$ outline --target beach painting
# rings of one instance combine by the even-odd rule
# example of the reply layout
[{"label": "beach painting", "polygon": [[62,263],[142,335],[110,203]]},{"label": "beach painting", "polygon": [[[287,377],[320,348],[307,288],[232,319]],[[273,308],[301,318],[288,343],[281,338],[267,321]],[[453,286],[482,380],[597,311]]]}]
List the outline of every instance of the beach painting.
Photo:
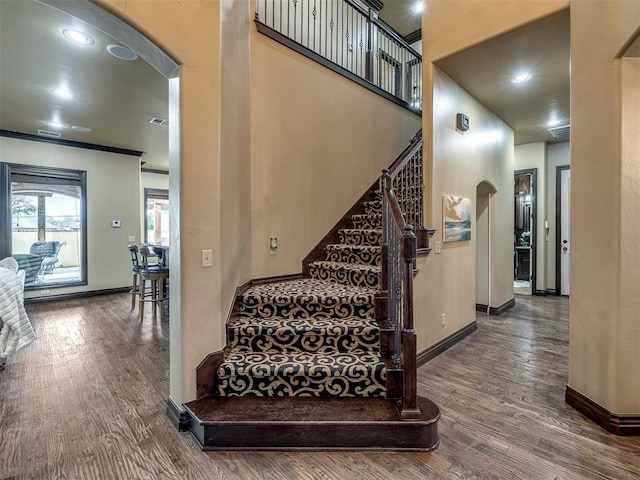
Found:
[{"label": "beach painting", "polygon": [[443,230],[444,232],[443,241],[448,242],[469,241],[471,238],[471,199],[445,194],[443,196]]}]

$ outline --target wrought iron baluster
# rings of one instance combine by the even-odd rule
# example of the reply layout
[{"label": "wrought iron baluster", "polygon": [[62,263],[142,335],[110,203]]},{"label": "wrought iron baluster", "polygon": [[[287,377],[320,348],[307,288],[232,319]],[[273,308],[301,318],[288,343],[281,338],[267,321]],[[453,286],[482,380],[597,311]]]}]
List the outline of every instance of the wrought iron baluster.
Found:
[{"label": "wrought iron baluster", "polygon": [[[341,9],[340,10],[340,19],[339,28],[336,29],[336,33],[340,34],[339,39],[340,37],[340,61],[339,65],[344,67],[344,43],[342,39],[342,30],[344,27],[344,2]],[[336,38],[336,42],[337,44],[337,40]]]},{"label": "wrought iron baluster", "polygon": [[420,57],[413,53],[411,47],[394,32],[377,23],[370,6],[368,12],[360,1],[344,0],[285,0],[278,0],[278,5],[272,0],[255,0],[255,21],[269,27],[299,44],[315,52],[352,73],[371,82],[387,92],[403,100],[413,108],[420,109],[422,100],[421,83],[422,63]]},{"label": "wrought iron baluster", "polygon": [[296,23],[297,17],[297,6],[298,0],[293,0],[294,9],[293,22],[294,31],[293,34],[293,38],[295,41],[297,34],[297,21]]}]

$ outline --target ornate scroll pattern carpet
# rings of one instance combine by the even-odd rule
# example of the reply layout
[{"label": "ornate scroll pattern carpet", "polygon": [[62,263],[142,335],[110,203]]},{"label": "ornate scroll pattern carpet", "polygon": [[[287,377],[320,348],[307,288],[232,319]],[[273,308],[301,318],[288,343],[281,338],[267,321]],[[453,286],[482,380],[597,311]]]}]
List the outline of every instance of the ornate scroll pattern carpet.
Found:
[{"label": "ornate scroll pattern carpet", "polygon": [[374,317],[374,299],[380,278],[381,206],[379,200],[363,204],[362,213],[352,217],[353,228],[339,231],[339,244],[326,245],[326,259],[309,264],[310,278],[254,285],[238,296],[234,315],[227,326],[227,346],[224,360],[217,370],[218,394],[222,396],[311,396],[385,397],[387,370],[380,352],[380,329]]}]

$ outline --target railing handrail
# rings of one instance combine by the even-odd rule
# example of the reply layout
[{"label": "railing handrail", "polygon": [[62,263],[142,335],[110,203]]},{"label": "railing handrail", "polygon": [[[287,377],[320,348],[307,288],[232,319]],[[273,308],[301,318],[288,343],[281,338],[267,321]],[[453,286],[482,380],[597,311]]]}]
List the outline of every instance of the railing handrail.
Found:
[{"label": "railing handrail", "polygon": [[422,129],[420,129],[414,136],[410,141],[408,146],[403,151],[394,161],[388,169],[391,178],[393,178],[412,157],[422,146]]},{"label": "railing handrail", "polygon": [[400,232],[403,232],[407,226],[413,227],[405,222],[401,209],[400,205],[398,201],[393,188],[390,188],[385,192],[388,197],[390,208],[393,215],[393,219],[396,226]]},{"label": "railing handrail", "polygon": [[[395,29],[379,18],[372,18],[371,21],[388,34],[393,37],[396,41],[400,43],[415,56],[422,60],[421,54],[411,47],[405,39]],[[348,1],[350,0],[343,0]]]},{"label": "railing handrail", "polygon": [[368,16],[369,14],[368,10],[353,0],[341,0],[350,5],[360,13],[364,16]]},{"label": "railing handrail", "polygon": [[371,17],[369,12],[366,8],[359,4],[354,0],[341,0],[343,1],[351,6],[364,16],[369,18],[369,20],[391,36],[399,43],[401,44],[415,56],[422,60],[421,54],[412,48],[400,33],[391,26],[377,16]]},{"label": "railing handrail", "polygon": [[[380,289],[386,293],[389,304],[388,311],[395,333],[394,342],[395,346],[394,357],[402,369],[402,397],[400,405],[400,412],[403,419],[413,419],[422,417],[417,402],[417,369],[416,334],[414,329],[413,312],[413,266],[417,251],[417,241],[413,227],[405,221],[401,208],[396,196],[389,171],[385,169],[382,174],[381,181],[383,200],[383,250],[386,256],[381,260],[388,263],[388,270],[395,270],[398,277],[392,280],[400,283],[399,289],[394,285],[390,285],[390,277],[386,274]],[[400,235],[393,235],[390,230],[395,229]],[[394,247],[400,248],[391,248],[390,242],[395,238]],[[391,251],[397,252],[395,258],[391,258]],[[394,264],[402,271],[392,268]],[[402,318],[398,318],[401,311]]]},{"label": "railing handrail", "polygon": [[416,114],[421,115],[422,95],[422,56],[407,43],[403,36],[376,15],[378,11],[369,4],[352,0],[317,0],[256,0],[255,20],[258,31],[264,34]]}]

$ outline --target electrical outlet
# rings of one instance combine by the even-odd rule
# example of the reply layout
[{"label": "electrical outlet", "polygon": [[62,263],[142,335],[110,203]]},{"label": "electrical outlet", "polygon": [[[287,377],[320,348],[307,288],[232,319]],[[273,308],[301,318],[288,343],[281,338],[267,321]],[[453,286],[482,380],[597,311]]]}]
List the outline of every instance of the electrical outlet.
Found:
[{"label": "electrical outlet", "polygon": [[269,238],[271,239],[270,240],[269,244],[270,248],[270,254],[274,255],[275,254],[277,253],[278,244],[278,240],[277,237],[273,236]]},{"label": "electrical outlet", "polygon": [[40,294],[43,295],[49,294],[50,292],[50,290],[46,289],[42,289],[44,290],[40,290]]},{"label": "electrical outlet", "polygon": [[212,250],[202,250],[202,267],[212,267]]},{"label": "electrical outlet", "polygon": [[128,242],[130,243],[134,243],[136,241],[136,237],[133,235],[129,235],[128,238]]}]

